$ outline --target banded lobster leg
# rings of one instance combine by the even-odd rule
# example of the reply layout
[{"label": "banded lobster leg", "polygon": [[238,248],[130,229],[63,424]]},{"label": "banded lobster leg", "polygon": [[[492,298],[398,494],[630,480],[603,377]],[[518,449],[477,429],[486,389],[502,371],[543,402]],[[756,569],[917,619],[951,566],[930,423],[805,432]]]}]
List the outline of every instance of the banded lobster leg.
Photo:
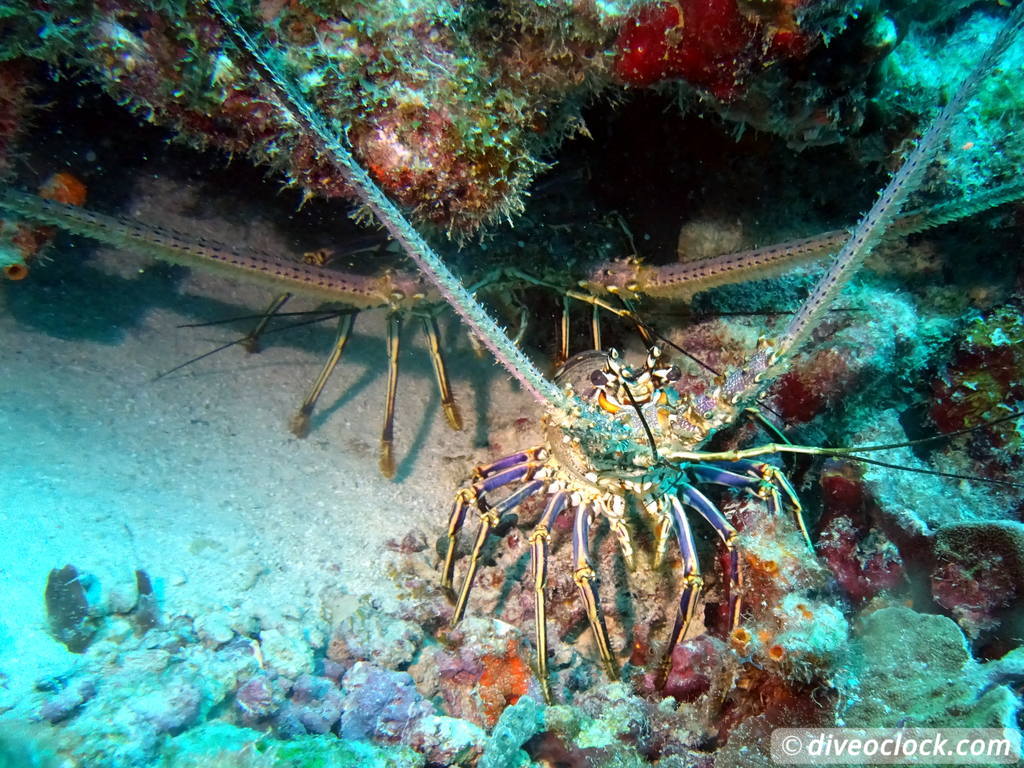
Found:
[{"label": "banded lobster leg", "polygon": [[[393,452],[394,412],[398,384],[401,317],[399,311],[393,311],[388,315],[387,342],[388,374],[385,407],[380,446],[379,469],[385,477],[393,477],[395,470]],[[340,360],[351,334],[356,311],[340,315],[332,349],[306,397],[290,423],[291,432],[301,438],[307,436],[309,429],[309,420],[327,382]],[[433,315],[425,315],[422,319],[428,350],[432,361],[439,393],[448,424],[453,430],[462,430],[461,418],[454,400],[441,347],[440,336],[436,320]]]},{"label": "banded lobster leg", "polygon": [[340,360],[351,334],[356,312],[341,314],[338,318],[338,325],[332,348],[318,375],[303,402],[292,418],[290,424],[290,428],[293,434],[300,438],[304,438],[308,435],[310,417],[328,380]]},{"label": "banded lobster leg", "polygon": [[286,292],[275,295],[255,326],[239,343],[247,353],[258,353],[261,348],[260,340],[271,320],[293,296],[290,292]]},{"label": "banded lobster leg", "polygon": [[625,520],[626,510],[626,502],[622,496],[612,495],[606,504],[604,499],[599,499],[594,502],[594,510],[597,517],[607,519],[612,532],[616,537],[622,555],[628,570],[634,571],[637,565],[636,558],[628,528]]},{"label": "banded lobster leg", "polygon": [[426,339],[429,353],[432,361],[441,402],[448,424],[454,431],[461,431],[463,426],[460,414],[454,399],[451,389],[441,345],[440,334],[436,318],[432,313],[422,317],[424,335]]},{"label": "banded lobster leg", "polygon": [[396,398],[399,369],[399,360],[401,325],[401,316],[396,312],[392,312],[388,315],[387,338],[387,350],[388,372],[384,417],[380,441],[379,470],[384,477],[393,478],[395,473],[395,466],[393,454],[394,412]]},{"label": "banded lobster leg", "polygon": [[[290,430],[298,437],[303,438],[308,435],[310,418],[328,380],[337,367],[351,334],[356,312],[339,315],[336,334],[331,350],[312,386],[290,422]],[[381,438],[379,468],[383,476],[394,477],[393,440],[394,407],[397,388],[399,340],[401,318],[397,312],[392,312],[388,318],[387,348],[388,354],[388,379],[384,421]]]},{"label": "banded lobster leg", "polygon": [[[608,307],[607,303],[596,300],[588,301],[589,297],[576,291],[563,292],[561,315],[559,329],[559,351],[556,362],[559,366],[565,363],[569,357],[571,338],[571,299],[581,300],[591,305],[591,315],[590,326],[593,350],[603,350],[600,310]],[[621,310],[616,310],[616,314],[628,317],[628,313]],[[646,336],[644,341],[650,341]]]},{"label": "banded lobster leg", "polygon": [[692,470],[695,476],[705,482],[736,488],[744,488],[765,501],[771,514],[781,514],[784,506],[787,502],[792,511],[794,519],[809,550],[813,552],[814,548],[803,514],[803,507],[795,490],[783,471],[771,464],[745,459],[741,459],[734,461],[713,461],[694,466]]},{"label": "banded lobster leg", "polygon": [[667,498],[668,514],[673,522],[681,555],[683,575],[683,584],[679,599],[677,615],[662,664],[660,680],[664,680],[668,671],[672,654],[679,640],[684,637],[693,617],[703,586],[703,579],[697,557],[695,544],[686,513],[678,496],[670,493]]},{"label": "banded lobster leg", "polygon": [[724,546],[726,557],[726,575],[728,582],[728,613],[731,631],[738,624],[741,607],[740,593],[743,583],[736,541],[738,532],[712,502],[697,489],[687,484],[679,484],[675,493],[668,496],[668,512],[661,503],[646,507],[658,516],[656,555],[656,567],[661,563],[670,528],[675,528],[682,558],[683,572],[683,587],[676,619],[663,662],[666,670],[675,646],[684,638],[691,622],[703,584],[691,531],[684,507],[694,508],[712,527]]},{"label": "banded lobster leg", "polygon": [[[534,276],[514,268],[503,271],[504,276],[532,285],[543,287],[562,294],[562,301],[559,326],[559,347],[556,362],[559,366],[569,358],[571,335],[571,299],[591,306],[590,326],[593,350],[603,350],[601,320],[601,309],[615,316],[632,322],[648,348],[656,344],[656,340],[645,323],[641,322],[629,302],[623,300],[625,308],[617,306],[602,298],[589,293],[573,289],[567,289],[563,286]],[[520,331],[516,337],[517,345],[521,340],[521,332],[526,323],[520,322]],[[481,287],[479,283],[475,288]]]},{"label": "banded lobster leg", "polygon": [[[448,533],[448,545],[442,572],[442,587],[451,594],[453,585],[454,563],[458,536],[470,507],[475,508],[480,519],[480,527],[470,558],[469,566],[457,599],[451,624],[457,624],[463,616],[483,547],[492,529],[497,526],[501,516],[518,506],[528,498],[546,486],[546,481],[533,479],[536,472],[544,466],[542,458],[543,447],[538,446],[503,458],[491,464],[477,469],[474,474],[477,480],[469,487],[461,489],[457,492],[449,520]],[[487,494],[512,483],[524,481],[524,485],[494,505],[487,500]]]},{"label": "banded lobster leg", "polygon": [[540,681],[545,699],[550,702],[552,698],[549,685],[547,658],[548,653],[545,591],[547,584],[547,565],[551,532],[558,517],[568,505],[570,494],[563,490],[553,493],[545,507],[540,519],[531,532],[529,540],[531,547],[531,574],[534,584],[535,606],[535,631],[537,655],[537,676]]},{"label": "banded lobster leg", "polygon": [[541,458],[544,450],[543,446],[535,446],[502,458],[490,464],[475,468],[473,473],[474,485],[458,490],[449,517],[447,536],[447,549],[441,577],[442,588],[450,592],[453,587],[454,563],[458,536],[465,522],[466,515],[470,506],[474,505],[479,492],[479,482],[498,474],[530,462],[534,462]]},{"label": "banded lobster leg", "polygon": [[[603,663],[609,676],[613,679],[617,676],[617,667],[599,605],[596,589],[593,585],[596,575],[589,558],[589,527],[595,514],[608,519],[629,569],[635,568],[635,559],[629,534],[624,522],[625,505],[621,497],[614,497],[611,507],[598,500],[577,507],[574,522],[573,539],[574,579]],[[565,491],[557,491],[551,498],[530,536],[531,550],[531,574],[534,582],[535,602],[535,630],[538,659],[537,671],[546,700],[551,701],[548,677],[545,588],[547,583],[547,564],[550,533],[557,518],[569,503],[570,495]]]},{"label": "banded lobster leg", "polygon": [[576,508],[572,540],[572,549],[574,566],[573,579],[577,587],[577,593],[583,605],[601,658],[609,679],[615,680],[618,676],[617,665],[611,649],[610,641],[600,608],[597,591],[594,585],[596,574],[589,556],[589,528],[593,521],[594,507],[589,503],[583,503]]}]

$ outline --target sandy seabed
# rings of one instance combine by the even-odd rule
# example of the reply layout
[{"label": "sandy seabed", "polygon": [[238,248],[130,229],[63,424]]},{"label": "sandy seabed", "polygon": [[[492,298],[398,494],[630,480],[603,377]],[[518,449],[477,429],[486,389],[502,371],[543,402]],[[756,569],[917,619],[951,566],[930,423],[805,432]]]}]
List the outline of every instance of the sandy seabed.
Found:
[{"label": "sandy seabed", "polygon": [[[327,323],[267,337],[258,356],[234,347],[157,381],[155,375],[242,334],[247,323],[191,329],[179,325],[261,312],[270,299],[267,291],[64,236],[28,280],[0,288],[0,428],[5,454],[0,466],[0,648],[0,712],[16,705],[40,677],[66,669],[77,658],[49,634],[43,593],[50,570],[70,564],[95,577],[103,592],[132,585],[134,569],[144,569],[154,581],[163,615],[199,615],[243,604],[256,614],[304,621],[337,593],[372,594],[385,604],[395,599],[388,544],[416,530],[432,545],[443,532],[451,495],[473,465],[493,455],[487,446],[489,425],[533,414],[530,403],[490,361],[476,357],[454,321],[447,322],[448,359],[466,427],[456,434],[446,427],[418,321],[404,328],[395,442],[398,477],[388,481],[377,472],[377,447],[385,395],[385,311],[361,312],[343,360],[322,397],[307,439],[292,437],[287,425],[332,344],[333,328]],[[286,253],[289,247],[268,223],[190,220],[174,212],[188,205],[189,191],[153,180],[130,213],[151,222]],[[293,300],[290,311],[315,305]]]}]

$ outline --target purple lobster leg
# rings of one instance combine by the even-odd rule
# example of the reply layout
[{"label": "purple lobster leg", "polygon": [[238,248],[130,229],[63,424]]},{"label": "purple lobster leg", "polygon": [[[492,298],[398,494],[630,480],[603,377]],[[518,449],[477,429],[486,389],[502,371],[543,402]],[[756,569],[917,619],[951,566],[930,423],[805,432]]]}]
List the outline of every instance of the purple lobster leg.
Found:
[{"label": "purple lobster leg", "polygon": [[668,495],[669,512],[674,523],[681,554],[683,574],[683,584],[675,623],[663,661],[661,678],[663,682],[671,662],[671,657],[675,647],[684,637],[692,620],[703,587],[703,583],[693,537],[686,514],[678,497],[674,495]]},{"label": "purple lobster leg", "polygon": [[[813,552],[814,548],[803,515],[803,507],[795,490],[784,473],[772,464],[743,459],[732,462],[710,462],[702,467],[709,466],[720,471],[739,471],[749,473],[748,477],[755,477],[761,482],[755,494],[765,499],[771,514],[780,514],[783,508],[783,495],[793,511],[794,518],[808,548]],[[708,482],[718,482],[713,479]]]},{"label": "purple lobster leg", "polygon": [[696,488],[683,484],[678,488],[684,503],[695,510],[712,526],[724,545],[727,561],[727,576],[729,583],[729,601],[728,606],[730,626],[730,631],[738,625],[741,607],[740,592],[742,585],[742,572],[739,565],[739,553],[735,545],[738,532],[715,505]]},{"label": "purple lobster leg", "polygon": [[687,468],[698,482],[727,486],[731,488],[756,489],[760,486],[761,481],[760,477],[754,477],[731,471],[724,466],[710,463],[706,464],[696,464]]},{"label": "purple lobster leg", "polygon": [[548,652],[547,641],[545,589],[547,582],[547,562],[551,531],[557,518],[565,508],[569,499],[569,494],[565,491],[559,491],[551,496],[539,520],[530,535],[531,551],[531,574],[534,582],[535,604],[535,632],[537,652],[537,673],[546,701],[551,701],[551,694],[549,686],[547,659]]},{"label": "purple lobster leg", "polygon": [[611,650],[610,643],[601,612],[597,593],[593,583],[596,576],[588,554],[589,546],[589,532],[593,511],[590,504],[581,504],[577,509],[575,514],[572,543],[574,566],[573,578],[578,590],[578,595],[583,605],[608,677],[613,680],[618,678],[617,665]]},{"label": "purple lobster leg", "polygon": [[[494,490],[509,482],[513,482],[525,476],[525,471],[517,475],[514,471],[510,474],[504,474],[505,471],[514,470],[537,458],[543,448],[537,446],[502,458],[490,464],[475,469],[473,475],[478,482],[470,488],[462,488],[456,494],[449,517],[447,550],[442,570],[441,585],[448,592],[452,591],[457,538],[464,524],[468,509],[472,506],[478,506],[481,493]],[[493,478],[494,475],[500,475],[502,479]],[[533,464],[531,474],[537,467]]]},{"label": "purple lobster leg", "polygon": [[543,446],[535,446],[525,450],[503,457],[490,464],[479,467],[474,471],[474,478],[479,479],[485,478],[496,473],[522,463],[538,459],[544,449]]},{"label": "purple lobster leg", "polygon": [[[477,495],[477,505],[481,522],[476,541],[470,557],[470,563],[455,608],[451,622],[453,626],[459,622],[464,614],[482,550],[491,530],[496,526],[503,515],[518,506],[529,497],[546,486],[544,480],[532,480],[492,507]],[[523,473],[516,478],[510,478],[507,482],[523,477]]]}]

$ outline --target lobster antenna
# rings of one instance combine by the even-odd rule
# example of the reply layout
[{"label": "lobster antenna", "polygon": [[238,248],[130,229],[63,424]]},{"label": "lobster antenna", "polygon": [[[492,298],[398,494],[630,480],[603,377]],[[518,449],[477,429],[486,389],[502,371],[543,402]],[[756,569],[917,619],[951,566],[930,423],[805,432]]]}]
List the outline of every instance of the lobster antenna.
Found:
[{"label": "lobster antenna", "polygon": [[782,453],[843,458],[895,469],[913,472],[1020,488],[1024,488],[1024,483],[903,466],[865,457],[857,454],[912,446],[951,438],[1005,422],[1024,417],[1024,410],[1019,410],[989,421],[944,435],[938,435],[927,438],[899,443],[831,448],[816,446],[797,445],[789,443],[771,443],[744,449],[704,452],[688,451],[669,451],[667,457],[671,461],[735,461],[760,457],[770,453]]},{"label": "lobster antenna", "polygon": [[[188,328],[202,328],[250,320],[262,320],[267,314],[251,314],[249,315],[241,315],[200,322],[180,324],[174,327],[181,329]],[[344,313],[353,313],[358,310],[333,310],[305,310],[273,313],[273,318],[296,317],[310,317],[314,315],[319,315],[321,320],[327,320],[335,318]]]},{"label": "lobster antenna", "polygon": [[[192,364],[237,345],[245,343],[251,336],[246,335],[220,345],[210,350],[183,362],[167,370],[157,374],[152,380],[156,382]],[[340,310],[330,314],[326,314],[263,331],[262,336],[285,331],[308,325],[312,325],[341,315],[351,313],[344,310]],[[206,323],[187,325],[178,327],[203,327],[231,321],[223,320]],[[314,314],[312,313],[288,313],[292,314]]]},{"label": "lobster antenna", "polygon": [[804,304],[787,326],[772,355],[772,364],[776,363],[803,343],[820,320],[822,315],[864,259],[880,241],[905,202],[908,195],[918,187],[924,172],[938,151],[940,142],[956,117],[964,111],[986,75],[1011,44],[1024,23],[1024,1],[1013,10],[989,47],[946,105],[934,119],[868,212],[859,222],[829,268],[814,287]]},{"label": "lobster antenna", "polygon": [[[218,0],[198,0],[218,20],[241,54],[256,71],[265,85],[275,96],[278,107],[287,119],[298,126],[317,148],[332,159],[346,182],[361,203],[371,210],[382,225],[472,331],[528,393],[542,404],[563,412],[569,409],[571,401],[558,387],[546,378],[475,299],[391,200],[377,186],[323,119],[302,95],[298,88],[279,72],[249,34]],[[600,418],[595,409],[589,409],[591,418]]]},{"label": "lobster antenna", "polygon": [[1024,416],[1024,410],[1017,410],[994,419],[947,433],[937,433],[924,438],[893,443],[858,446],[843,448],[822,448],[820,454],[903,471],[1005,486],[1024,488],[1024,483],[972,475],[905,466],[859,455],[864,452],[874,452],[892,449],[917,446],[949,441],[963,435],[973,433],[1006,422],[1016,420]]},{"label": "lobster antenna", "polygon": [[923,438],[907,441],[884,444],[831,448],[820,448],[829,455],[843,456],[854,453],[882,451],[899,448],[910,447],[951,440],[963,435],[968,434],[1003,423],[1019,419],[1024,416],[1024,410],[1016,410],[994,419],[984,421],[973,426],[963,428],[947,433],[936,434]]},{"label": "lobster antenna", "polygon": [[924,474],[954,479],[985,483],[1016,488],[1024,488],[1024,483],[1020,483],[1001,479],[955,473],[905,466],[851,454],[842,454],[843,458],[877,466],[920,474]]},{"label": "lobster antenna", "polygon": [[905,447],[911,447],[946,441],[1009,421],[1017,420],[1024,416],[1024,410],[1017,410],[991,420],[943,434],[935,434],[924,438],[894,443],[847,447],[849,448],[823,449],[830,455],[868,464],[917,473],[1019,488],[1024,488],[1024,483],[985,477],[903,466],[857,455],[863,452],[873,452]]},{"label": "lobster antenna", "polygon": [[654,462],[659,463],[659,457],[655,440],[651,429],[639,405],[635,399],[630,389],[623,379],[621,383],[624,390],[641,423],[649,443]]}]

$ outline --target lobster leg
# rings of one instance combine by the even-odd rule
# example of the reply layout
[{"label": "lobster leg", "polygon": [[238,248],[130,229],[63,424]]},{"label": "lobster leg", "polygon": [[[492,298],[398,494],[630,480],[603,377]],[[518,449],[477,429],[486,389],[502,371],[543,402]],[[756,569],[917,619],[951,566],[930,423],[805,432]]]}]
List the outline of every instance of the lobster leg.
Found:
[{"label": "lobster leg", "polygon": [[462,420],[451,391],[444,358],[442,353],[439,330],[436,319],[433,315],[423,316],[423,326],[429,352],[433,365],[443,408],[449,425],[453,430],[460,431],[462,427]]},{"label": "lobster leg", "polygon": [[664,560],[672,530],[672,516],[665,511],[663,503],[657,499],[653,498],[644,503],[645,509],[655,520],[655,546],[653,562],[654,569],[660,568]]},{"label": "lobster leg", "polygon": [[456,494],[449,517],[447,547],[442,571],[441,586],[447,593],[452,594],[455,555],[458,535],[464,525],[468,507],[474,503],[475,496],[472,490],[468,488],[462,488]]},{"label": "lobster leg", "polygon": [[803,514],[803,507],[795,490],[784,473],[772,465],[765,463],[762,467],[763,476],[771,488],[771,502],[778,511],[782,507],[780,495],[784,494],[792,509],[795,520],[810,551],[815,551]]},{"label": "lobster leg", "polygon": [[696,488],[683,484],[680,489],[684,502],[698,512],[714,529],[721,540],[726,551],[727,563],[727,577],[729,581],[729,611],[730,631],[738,625],[741,607],[740,592],[742,585],[742,574],[739,564],[739,553],[735,545],[738,532],[715,505]]},{"label": "lobster leg", "polygon": [[573,578],[578,590],[578,594],[583,605],[608,677],[614,681],[618,676],[617,665],[611,650],[610,642],[600,609],[597,593],[593,583],[596,577],[588,554],[589,544],[589,529],[593,511],[590,504],[582,504],[576,508],[572,542],[574,566]]},{"label": "lobster leg", "polygon": [[447,547],[441,580],[442,588],[451,593],[453,585],[454,563],[458,536],[465,522],[466,515],[470,506],[476,505],[480,494],[523,478],[527,470],[517,473],[510,471],[536,459],[542,449],[541,445],[504,457],[490,464],[475,469],[473,475],[479,481],[470,488],[462,488],[457,492],[449,517]]},{"label": "lobster leg", "polygon": [[274,297],[257,324],[240,342],[245,351],[249,353],[256,353],[260,351],[260,338],[269,322],[292,296],[288,291],[277,295]]},{"label": "lobster leg", "polygon": [[293,416],[290,423],[290,429],[299,439],[308,436],[310,417],[328,379],[333,372],[341,357],[351,333],[356,312],[341,314],[338,319],[338,324],[335,340],[331,351],[315,381],[299,409]]},{"label": "lobster leg", "polygon": [[513,339],[513,343],[520,346],[529,326],[529,318],[530,314],[529,309],[525,304],[521,303],[516,298],[516,303],[519,304],[519,313],[517,329]]},{"label": "lobster leg", "polygon": [[[518,506],[524,501],[545,486],[544,480],[533,480],[491,507],[478,494],[477,503],[481,524],[474,546],[465,578],[456,604],[451,623],[454,627],[463,617],[483,547],[491,531],[498,523],[503,515]],[[492,480],[500,476],[495,476]]]},{"label": "lobster leg", "polygon": [[382,430],[380,444],[379,469],[382,475],[388,478],[394,477],[395,471],[393,452],[394,411],[398,380],[401,318],[397,312],[392,312],[388,317],[387,341],[388,375],[384,420]]},{"label": "lobster leg", "polygon": [[671,494],[668,498],[670,513],[674,522],[681,554],[683,573],[683,584],[676,618],[663,661],[662,673],[659,679],[663,681],[669,668],[671,657],[675,647],[684,637],[692,620],[703,587],[703,583],[693,537],[685,511],[678,497]]},{"label": "lobster leg", "polygon": [[605,517],[609,522],[611,530],[617,539],[627,567],[632,572],[636,567],[636,558],[633,548],[628,528],[625,523],[625,500],[619,496],[612,496],[610,506],[599,500],[595,502],[595,511],[599,517]]},{"label": "lobster leg", "polygon": [[704,483],[720,485],[732,488],[737,488],[755,491],[761,486],[761,478],[753,477],[728,470],[724,467],[728,464],[723,462],[723,465],[713,464],[697,464],[690,466],[689,470],[696,480]]},{"label": "lobster leg", "polygon": [[474,479],[482,479],[525,462],[543,459],[544,446],[535,446],[501,458],[490,464],[477,467],[473,473]]},{"label": "lobster leg", "polygon": [[539,521],[530,534],[531,554],[531,573],[534,583],[535,605],[535,631],[537,654],[537,675],[540,680],[545,700],[550,703],[552,699],[549,685],[548,660],[545,589],[547,582],[547,562],[551,531],[558,516],[565,508],[570,495],[565,491],[559,491],[550,498]]},{"label": "lobster leg", "polygon": [[[725,468],[740,469],[757,477],[759,484],[756,494],[765,499],[772,514],[780,513],[783,506],[783,495],[793,511],[794,518],[805,542],[812,553],[814,549],[803,515],[803,507],[795,490],[784,473],[772,464],[744,459],[731,462],[710,462],[710,471],[717,471],[720,476],[723,472],[729,475],[735,474]],[[708,482],[716,482],[720,484],[751,488],[752,486],[726,480],[716,480],[712,479]],[[708,465],[704,467],[693,467],[698,476]]]}]

